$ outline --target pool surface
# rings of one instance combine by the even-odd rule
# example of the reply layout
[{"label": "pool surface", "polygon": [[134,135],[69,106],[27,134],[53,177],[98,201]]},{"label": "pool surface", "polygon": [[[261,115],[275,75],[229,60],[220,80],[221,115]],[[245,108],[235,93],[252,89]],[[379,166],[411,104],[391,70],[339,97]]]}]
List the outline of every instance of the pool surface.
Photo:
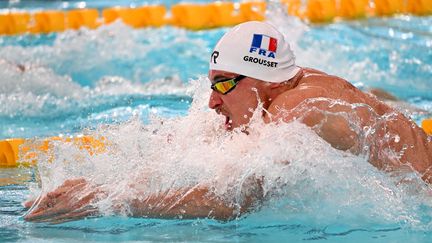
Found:
[{"label": "pool surface", "polygon": [[[209,83],[206,77],[211,49],[227,29],[215,29],[195,32],[171,27],[152,29],[132,29],[119,22],[93,30],[67,31],[63,33],[44,35],[0,36],[0,138],[38,138],[84,134],[107,137],[112,143],[110,153],[91,156],[67,144],[55,143],[54,161],[42,156],[37,168],[0,168],[0,241],[35,242],[177,241],[182,242],[288,242],[292,241],[335,242],[432,242],[432,206],[431,187],[420,183],[417,175],[405,175],[411,182],[398,184],[398,175],[390,176],[369,164],[364,156],[347,155],[330,147],[305,127],[299,123],[286,124],[277,132],[257,122],[251,128],[259,131],[260,137],[220,132],[221,118],[208,109]],[[306,25],[295,18],[284,15],[278,7],[271,7],[268,17],[291,41],[299,65],[316,68],[345,78],[361,89],[382,88],[407,103],[398,108],[417,122],[432,116],[432,17],[401,16],[389,18],[375,18],[322,25]],[[268,177],[266,189],[274,197],[257,210],[233,221],[224,222],[208,219],[189,220],[181,219],[164,220],[115,216],[110,213],[111,200],[100,203],[106,216],[54,225],[25,222],[21,217],[26,211],[21,204],[29,195],[54,188],[69,178],[84,177],[94,182],[111,186],[112,201],[133,197],[126,185],[132,180],[139,181],[149,193],[169,187],[175,188],[203,181],[210,183],[221,192],[233,192],[227,196],[235,199],[245,179],[252,173]],[[281,162],[293,161],[289,167]],[[150,175],[152,180],[140,181]]]}]

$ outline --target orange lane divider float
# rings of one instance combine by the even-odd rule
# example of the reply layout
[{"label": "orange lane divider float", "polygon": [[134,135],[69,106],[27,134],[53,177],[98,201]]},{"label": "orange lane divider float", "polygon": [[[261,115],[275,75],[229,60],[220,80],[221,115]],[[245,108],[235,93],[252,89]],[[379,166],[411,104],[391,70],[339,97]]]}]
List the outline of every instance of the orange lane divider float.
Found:
[{"label": "orange lane divider float", "polygon": [[42,33],[57,32],[64,31],[66,28],[65,19],[65,12],[61,11],[46,11],[42,12],[37,12],[33,15],[34,19],[34,25],[29,28],[31,29],[29,29],[31,33]]},{"label": "orange lane divider float", "polygon": [[405,5],[406,0],[375,0],[375,12],[377,16],[386,16],[394,14],[406,12],[405,11],[406,8]]},{"label": "orange lane divider float", "polygon": [[92,29],[96,28],[100,25],[99,21],[98,23],[99,13],[97,9],[74,9],[76,10],[71,10],[67,12],[67,25],[69,29],[78,29],[82,27],[86,27]]},{"label": "orange lane divider float", "polygon": [[29,13],[21,12],[14,12],[16,13],[0,14],[0,34],[21,34],[27,32],[30,21],[31,16]]},{"label": "orange lane divider float", "polygon": [[252,20],[265,20],[266,2],[246,2],[242,3],[220,2],[214,2],[216,3],[204,4],[195,4],[183,3],[172,6],[171,11],[172,17],[170,23],[175,26],[183,27],[196,30],[201,29],[229,26]]},{"label": "orange lane divider float", "polygon": [[432,118],[427,119],[423,120],[421,126],[422,124],[422,127],[425,131],[427,134],[432,136]]},{"label": "orange lane divider float", "polygon": [[339,14],[338,16],[346,19],[352,19],[363,18],[367,16],[368,15],[372,15],[372,12],[369,6],[369,0],[358,0],[354,1],[350,0],[340,0],[339,3],[338,8],[337,10]]},{"label": "orange lane divider float", "polygon": [[106,142],[104,138],[95,138],[91,136],[81,136],[77,137],[69,138],[54,137],[48,138],[41,141],[33,142],[32,141],[19,138],[15,139],[8,139],[0,141],[0,167],[15,167],[20,165],[23,166],[32,166],[36,164],[38,155],[42,153],[48,154],[53,147],[53,142],[56,141],[67,143],[73,143],[73,145],[82,150],[86,150],[91,155],[98,153],[102,153],[106,151]]},{"label": "orange lane divider float", "polygon": [[417,15],[427,15],[432,13],[432,0],[374,0],[375,9],[374,10],[376,16],[384,16],[401,13],[409,13]]},{"label": "orange lane divider float", "polygon": [[191,29],[195,30],[235,25],[239,23],[251,20],[265,20],[266,3],[262,1],[255,2],[244,2],[240,3],[222,2],[217,2],[206,4],[192,4],[182,3],[173,5],[169,12],[164,5],[147,5],[134,8],[118,7],[113,7],[102,10],[100,17],[97,9],[77,9],[66,11],[51,10],[39,11],[33,13],[19,12],[12,12],[0,13],[0,34],[12,35],[16,34],[31,33],[46,33],[63,31],[67,29],[78,29],[82,27],[86,27],[92,29],[96,28],[102,24],[108,24],[119,19],[126,24],[135,28],[152,27],[159,27],[165,25],[172,25]]},{"label": "orange lane divider float", "polygon": [[307,18],[308,19],[314,22],[325,22],[332,21],[337,14],[336,1],[337,0],[309,0],[307,3],[306,13],[305,14]]},{"label": "orange lane divider float", "polygon": [[167,23],[166,14],[166,8],[161,5],[157,5],[153,6],[146,6],[134,8],[126,8],[116,7],[105,9],[102,12],[103,19],[105,24],[111,23],[118,19],[122,20],[126,24],[135,28],[150,27],[159,27]]},{"label": "orange lane divider float", "polygon": [[[91,136],[79,136],[77,137],[69,138],[53,137],[34,142],[30,140],[26,140],[21,138],[1,140],[0,143],[0,167],[33,166],[37,163],[38,154],[43,153],[48,154],[53,147],[53,142],[56,141],[67,143],[73,143],[73,145],[82,150],[86,150],[91,155],[98,154],[106,152],[107,146],[108,143],[104,137],[100,137],[96,138]],[[421,121],[421,126],[428,135],[432,136],[432,118]]]},{"label": "orange lane divider float", "polygon": [[374,16],[375,14],[373,10],[370,6],[370,0],[309,0],[305,2],[301,0],[281,0],[287,6],[287,10],[288,14],[296,16],[314,23],[319,23],[330,22],[336,19],[354,19],[363,18],[369,16]]},{"label": "orange lane divider float", "polygon": [[[58,32],[68,29],[78,29],[82,27],[96,28],[102,24],[108,24],[118,19],[135,28],[152,27],[159,27],[165,25],[171,25],[196,30],[235,25],[242,22],[253,20],[265,20],[266,1],[251,1],[238,3],[217,1],[205,4],[189,3],[181,3],[173,5],[169,11],[164,5],[148,5],[131,8],[123,7],[111,7],[100,11],[96,9],[75,9],[66,11],[52,10],[37,11],[33,13],[8,11],[0,13],[0,34],[15,35],[13,34]],[[406,14],[425,15],[432,14],[432,0],[281,0],[280,2],[286,5],[288,14],[297,16],[305,20],[316,23],[328,22],[338,19],[353,19],[374,16],[387,16],[395,14]]]},{"label": "orange lane divider float", "polygon": [[327,22],[342,18],[345,19],[352,19],[377,16],[387,16],[395,14],[404,14],[427,15],[432,14],[432,0],[309,0],[305,1],[301,0],[281,0],[287,7],[287,12],[290,14],[315,23]]},{"label": "orange lane divider float", "polygon": [[432,1],[430,0],[407,0],[405,1],[406,5],[404,11],[410,13],[417,15],[427,15],[432,14]]}]

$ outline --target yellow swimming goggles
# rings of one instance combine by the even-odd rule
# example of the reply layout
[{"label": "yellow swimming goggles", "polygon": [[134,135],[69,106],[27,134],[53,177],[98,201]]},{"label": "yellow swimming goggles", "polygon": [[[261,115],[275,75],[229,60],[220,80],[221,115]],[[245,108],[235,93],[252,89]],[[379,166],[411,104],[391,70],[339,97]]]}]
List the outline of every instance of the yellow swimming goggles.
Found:
[{"label": "yellow swimming goggles", "polygon": [[211,89],[216,91],[224,95],[228,93],[234,89],[239,81],[245,78],[247,76],[240,75],[234,78],[229,78],[220,80],[215,83],[211,85]]}]

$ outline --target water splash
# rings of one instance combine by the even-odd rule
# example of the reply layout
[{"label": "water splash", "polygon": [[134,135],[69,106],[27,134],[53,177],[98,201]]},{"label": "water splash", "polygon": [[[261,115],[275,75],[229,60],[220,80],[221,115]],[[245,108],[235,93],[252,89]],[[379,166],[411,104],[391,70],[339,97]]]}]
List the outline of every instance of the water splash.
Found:
[{"label": "water splash", "polygon": [[249,184],[251,178],[263,178],[263,189],[266,201],[263,207],[242,220],[254,222],[261,220],[304,220],[317,225],[335,224],[339,221],[349,225],[365,225],[374,224],[389,225],[398,224],[419,229],[430,229],[431,225],[427,218],[427,213],[430,208],[430,188],[423,184],[417,174],[407,172],[392,176],[381,171],[372,166],[364,155],[357,156],[333,148],[319,137],[313,130],[298,122],[275,124],[264,124],[261,119],[254,119],[248,128],[249,136],[237,129],[230,133],[223,129],[223,119],[206,108],[209,92],[208,87],[209,81],[204,78],[192,84],[195,88],[194,99],[188,114],[184,117],[168,118],[154,116],[148,124],[143,124],[138,117],[124,124],[100,126],[96,131],[86,131],[91,135],[104,137],[109,141],[108,152],[91,156],[70,144],[56,143],[54,153],[55,159],[51,162],[40,157],[38,167],[41,175],[42,191],[49,191],[59,185],[66,179],[83,177],[96,184],[102,184],[107,189],[109,197],[98,204],[104,213],[111,214],[113,204],[122,204],[127,214],[128,201],[167,190],[173,190],[201,185],[211,188],[214,193],[228,202],[240,205],[242,196]]},{"label": "water splash", "polygon": [[[0,137],[15,137],[50,136],[62,133],[76,133],[83,127],[92,126],[96,123],[103,122],[123,121],[131,116],[126,106],[142,106],[141,113],[149,113],[156,103],[150,103],[156,95],[174,95],[177,100],[186,99],[182,85],[190,78],[207,73],[209,53],[218,39],[227,29],[192,32],[170,27],[154,29],[133,29],[119,22],[93,30],[84,29],[48,35],[27,35],[16,37],[0,37],[0,87],[0,125],[4,125]],[[323,26],[310,26],[291,16],[287,16],[278,5],[271,5],[268,15],[268,20],[280,29],[292,45],[297,57],[296,60],[299,65],[317,68],[331,74],[342,76],[362,88],[377,87],[393,92],[396,96],[404,98],[418,97],[416,103],[423,102],[430,105],[430,96],[428,79],[432,71],[429,62],[430,52],[417,50],[430,50],[428,38],[428,19],[398,17],[383,23],[378,20],[370,19],[362,21],[335,23]],[[169,115],[178,113],[185,105],[178,107],[169,103],[170,109],[161,109]],[[401,39],[400,33],[404,33],[412,31],[412,37]],[[393,37],[386,34],[391,27],[397,33]],[[102,120],[93,117],[107,117]],[[424,118],[419,116],[417,120]]]}]

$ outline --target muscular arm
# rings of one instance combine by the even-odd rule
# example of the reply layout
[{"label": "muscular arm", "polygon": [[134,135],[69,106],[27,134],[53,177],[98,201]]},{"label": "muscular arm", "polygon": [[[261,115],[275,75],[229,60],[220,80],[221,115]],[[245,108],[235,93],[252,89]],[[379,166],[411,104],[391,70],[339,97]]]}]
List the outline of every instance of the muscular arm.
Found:
[{"label": "muscular arm", "polygon": [[[402,165],[407,164],[420,173],[424,181],[431,183],[432,179],[432,146],[424,132],[411,121],[391,108],[375,100],[370,100],[359,91],[348,87],[341,92],[335,92],[317,85],[312,85],[308,87],[287,91],[275,99],[268,109],[270,115],[264,116],[265,122],[271,122],[299,120],[311,128],[333,147],[342,150],[348,150],[354,154],[360,153],[362,149],[361,143],[371,141],[361,140],[360,135],[364,127],[375,125],[374,116],[392,113],[398,117],[385,122],[385,129],[376,130],[374,135],[367,138],[372,140],[369,161],[373,165],[380,169],[388,171],[400,169]],[[399,157],[389,156],[380,153],[381,146],[386,146],[402,156]],[[385,134],[396,134],[399,140],[391,139],[382,145],[374,140],[382,140]],[[358,105],[354,111],[349,103],[364,104],[364,106]],[[327,97],[342,97],[341,100]]]},{"label": "muscular arm", "polygon": [[330,105],[329,101],[324,97],[317,97],[317,94],[311,91],[306,91],[304,92],[287,92],[273,102],[268,109],[270,114],[264,118],[266,122],[277,121],[289,122],[297,119],[306,125],[314,129],[320,137],[321,137],[333,147],[342,150],[349,150],[354,153],[358,153],[357,143],[358,141],[358,135],[351,128],[346,116],[350,111],[348,107],[343,105]]},{"label": "muscular arm", "polygon": [[135,199],[131,201],[130,208],[133,216],[137,217],[141,216],[159,218],[173,218],[177,217],[186,218],[204,218],[206,217],[221,220],[228,220],[236,217],[250,210],[255,203],[263,197],[257,193],[245,195],[241,203],[237,204],[231,202],[227,202],[217,196],[206,187],[202,186],[196,186],[196,187],[177,190],[170,192],[152,195],[143,200]]},{"label": "muscular arm", "polygon": [[[114,205],[114,211],[122,211],[121,208],[125,203],[129,208],[132,217],[176,218],[174,217],[188,218],[202,218],[206,217],[221,220],[228,220],[236,217],[250,210],[258,201],[262,199],[262,192],[261,181],[254,179],[242,195],[242,199],[240,203],[227,202],[218,197],[205,186],[197,186],[190,188],[186,188],[160,193],[153,194],[140,199],[140,194],[134,199],[119,203],[122,205]],[[99,187],[90,185],[83,179],[77,179],[75,180],[69,180],[52,192],[46,194],[35,201],[26,203],[27,206],[33,205],[28,214],[24,217],[26,221],[41,222],[59,223],[67,221],[76,220],[90,216],[96,216],[101,214],[95,204],[99,201],[107,198],[107,193]]]}]

